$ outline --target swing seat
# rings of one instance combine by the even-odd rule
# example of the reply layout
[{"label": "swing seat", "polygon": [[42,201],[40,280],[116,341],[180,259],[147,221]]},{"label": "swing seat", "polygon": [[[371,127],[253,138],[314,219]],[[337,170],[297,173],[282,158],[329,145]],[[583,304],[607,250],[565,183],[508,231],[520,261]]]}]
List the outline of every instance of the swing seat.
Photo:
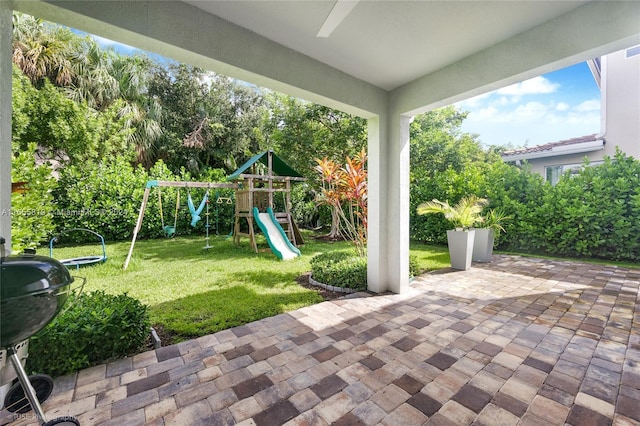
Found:
[{"label": "swing seat", "polygon": [[173,226],[167,225],[163,227],[163,229],[164,235],[168,238],[172,238],[174,237],[176,233],[176,228]]}]

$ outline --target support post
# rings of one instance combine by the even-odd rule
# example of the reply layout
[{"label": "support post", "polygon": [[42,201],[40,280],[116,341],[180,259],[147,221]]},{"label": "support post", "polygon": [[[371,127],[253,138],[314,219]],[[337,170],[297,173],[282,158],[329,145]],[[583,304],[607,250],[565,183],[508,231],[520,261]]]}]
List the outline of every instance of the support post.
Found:
[{"label": "support post", "polygon": [[12,105],[12,11],[7,2],[0,0],[0,237],[4,237],[6,241],[5,245],[7,253],[11,254],[11,171]]},{"label": "support post", "polygon": [[400,294],[408,288],[409,262],[409,129],[410,117],[387,113],[368,120],[368,177],[369,192],[368,221],[369,225],[367,250],[368,264],[367,280],[369,290],[378,293],[389,291]]},{"label": "support post", "polygon": [[273,191],[273,155],[272,151],[268,151],[268,190],[269,188],[268,197],[268,206],[273,209],[274,208]]},{"label": "support post", "polygon": [[151,188],[147,185],[144,192],[143,199],[134,231],[130,248],[126,259],[124,264],[123,269],[126,270],[130,261],[134,247],[137,236],[142,224],[143,219]]}]

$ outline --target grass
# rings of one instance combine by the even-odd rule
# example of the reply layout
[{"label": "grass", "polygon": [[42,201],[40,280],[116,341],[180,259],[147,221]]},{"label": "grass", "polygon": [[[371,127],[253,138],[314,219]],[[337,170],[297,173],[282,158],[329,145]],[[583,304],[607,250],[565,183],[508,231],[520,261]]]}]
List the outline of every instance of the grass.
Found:
[{"label": "grass", "polygon": [[[212,237],[210,241],[211,249],[203,251],[204,239],[196,236],[137,241],[132,259],[127,270],[121,270],[131,242],[107,243],[107,263],[72,271],[72,275],[84,276],[88,279],[84,291],[101,290],[113,294],[126,293],[149,305],[152,324],[159,325],[177,341],[204,335],[320,302],[322,298],[317,291],[300,286],[295,280],[302,274],[310,270],[309,261],[315,255],[323,252],[350,248],[350,242],[324,242],[307,237],[305,246],[301,247],[302,256],[294,260],[285,262],[278,261],[262,240],[258,240],[260,253],[254,254],[245,238],[240,246],[233,245],[231,240],[224,237]],[[447,248],[412,244],[411,253],[417,256],[423,269],[437,269],[448,266]],[[102,254],[100,246],[96,244],[65,248],[54,248],[53,256],[59,259]]]}]

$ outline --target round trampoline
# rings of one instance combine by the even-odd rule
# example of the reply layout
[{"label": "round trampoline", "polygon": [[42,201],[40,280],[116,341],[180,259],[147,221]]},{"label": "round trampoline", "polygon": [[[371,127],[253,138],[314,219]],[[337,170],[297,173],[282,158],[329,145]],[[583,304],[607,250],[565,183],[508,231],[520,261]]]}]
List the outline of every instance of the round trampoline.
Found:
[{"label": "round trampoline", "polygon": [[59,262],[66,266],[68,268],[74,268],[78,269],[81,267],[94,265],[98,263],[102,263],[107,260],[106,249],[103,236],[91,230],[84,228],[74,228],[72,229],[64,230],[50,240],[50,252],[49,256],[53,258],[53,246],[55,242],[59,242],[61,236],[67,234],[75,232],[81,232],[90,233],[96,236],[100,242],[102,251],[102,255],[91,255],[59,260]]}]

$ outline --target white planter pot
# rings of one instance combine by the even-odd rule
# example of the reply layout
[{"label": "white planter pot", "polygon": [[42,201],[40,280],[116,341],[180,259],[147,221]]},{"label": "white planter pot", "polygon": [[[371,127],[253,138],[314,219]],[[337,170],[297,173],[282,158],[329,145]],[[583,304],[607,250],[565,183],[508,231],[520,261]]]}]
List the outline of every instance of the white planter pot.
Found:
[{"label": "white planter pot", "polygon": [[447,235],[449,251],[450,255],[451,267],[458,270],[468,270],[471,266],[474,241],[475,234],[475,230],[458,231],[456,230],[448,230]]},{"label": "white planter pot", "polygon": [[473,247],[473,251],[472,260],[479,262],[490,262],[492,258],[493,247],[494,243],[494,230],[489,228],[475,228],[475,237]]}]

